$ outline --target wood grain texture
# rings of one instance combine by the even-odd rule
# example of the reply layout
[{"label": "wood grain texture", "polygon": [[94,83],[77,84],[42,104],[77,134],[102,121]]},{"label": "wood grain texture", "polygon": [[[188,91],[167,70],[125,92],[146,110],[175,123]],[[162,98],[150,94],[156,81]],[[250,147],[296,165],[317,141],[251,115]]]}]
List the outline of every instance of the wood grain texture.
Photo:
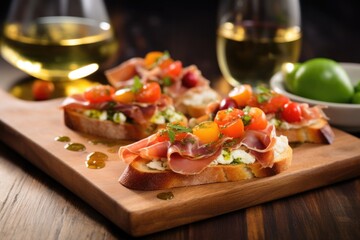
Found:
[{"label": "wood grain texture", "polygon": [[[357,176],[360,174],[360,158],[359,139],[343,132],[335,129],[336,139],[333,145],[315,145],[305,144],[294,149],[294,157],[293,164],[289,170],[274,177],[244,181],[237,183],[214,184],[184,188],[172,189],[175,197],[172,201],[163,201],[156,198],[157,191],[142,192],[129,190],[121,186],[117,181],[125,165],[117,159],[116,153],[110,153],[107,146],[89,144],[87,138],[66,128],[62,122],[62,112],[58,107],[61,100],[55,100],[44,102],[27,102],[16,100],[0,90],[0,98],[7,100],[7,105],[1,105],[0,139],[13,148],[23,156],[92,206],[129,234],[138,236],[172,228],[184,224],[209,218],[214,216],[259,204]],[[105,168],[98,170],[87,169],[84,164],[85,157],[90,151],[99,151],[108,152],[110,158]],[[86,144],[87,152],[76,153],[64,150],[62,144],[53,140],[57,135],[67,135],[75,142],[80,142]],[[260,234],[266,236],[266,231],[260,232],[249,229],[248,235]],[[253,221],[251,217],[245,217],[249,221]]]}]

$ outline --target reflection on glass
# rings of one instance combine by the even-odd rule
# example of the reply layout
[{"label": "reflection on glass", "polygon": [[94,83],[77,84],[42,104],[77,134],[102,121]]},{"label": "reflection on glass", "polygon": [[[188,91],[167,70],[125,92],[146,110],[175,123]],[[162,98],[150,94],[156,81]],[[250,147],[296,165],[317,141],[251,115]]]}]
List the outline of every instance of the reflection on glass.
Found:
[{"label": "reflection on glass", "polygon": [[57,81],[62,80],[73,80],[85,77],[93,73],[99,69],[100,65],[104,63],[116,52],[117,46],[109,20],[103,2],[99,0],[94,1],[86,0],[39,0],[35,1],[21,0],[14,0],[3,29],[3,41],[1,47],[1,53],[5,60],[20,69],[34,77],[45,80]]},{"label": "reflection on glass", "polygon": [[255,85],[260,82],[267,82],[275,72],[281,69],[282,64],[289,62],[295,62],[299,59],[301,39],[300,18],[300,12],[298,0],[225,0],[220,2],[219,11],[219,24],[217,34],[217,53],[219,66],[225,78],[231,85],[235,85],[246,82]]}]

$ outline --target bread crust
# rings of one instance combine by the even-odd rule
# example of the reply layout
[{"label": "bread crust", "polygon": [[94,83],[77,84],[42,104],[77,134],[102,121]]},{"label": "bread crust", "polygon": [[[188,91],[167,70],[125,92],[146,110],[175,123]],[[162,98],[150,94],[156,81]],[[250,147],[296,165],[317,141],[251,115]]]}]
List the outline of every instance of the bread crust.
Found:
[{"label": "bread crust", "polygon": [[289,145],[274,161],[274,163],[272,167],[265,168],[261,167],[260,163],[256,162],[253,164],[241,164],[219,165],[212,165],[204,169],[201,173],[193,175],[184,175],[173,172],[170,170],[154,170],[147,167],[146,164],[150,161],[138,158],[128,165],[120,177],[119,182],[127,188],[138,190],[156,190],[204,184],[226,182],[232,182],[259,177],[266,177],[274,175],[284,171],[291,165],[292,157],[292,150]]},{"label": "bread crust", "polygon": [[276,131],[277,135],[283,135],[287,137],[289,142],[294,143],[298,142],[301,143],[306,143],[304,142],[313,143],[320,143],[322,144],[327,143],[331,144],[333,141],[335,137],[333,132],[330,126],[326,120],[324,119],[320,119],[313,124],[309,126],[301,127],[302,128],[287,129],[277,128]]},{"label": "bread crust", "polygon": [[148,136],[154,132],[157,126],[150,123],[143,125],[138,124],[134,123],[124,123],[120,124],[110,121],[106,120],[102,121],[95,119],[90,118],[79,112],[75,110],[67,108],[64,108],[64,121],[66,126],[76,131],[100,137],[117,140],[125,139],[132,140],[138,140]]}]

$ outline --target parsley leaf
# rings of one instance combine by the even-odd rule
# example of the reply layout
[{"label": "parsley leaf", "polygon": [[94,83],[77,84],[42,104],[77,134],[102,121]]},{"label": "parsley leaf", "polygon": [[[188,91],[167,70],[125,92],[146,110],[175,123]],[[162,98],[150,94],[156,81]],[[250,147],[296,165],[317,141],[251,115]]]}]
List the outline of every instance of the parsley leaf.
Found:
[{"label": "parsley leaf", "polygon": [[133,93],[137,93],[142,89],[143,85],[140,80],[140,77],[136,75],[134,78],[134,82],[131,88],[131,90]]},{"label": "parsley leaf", "polygon": [[192,132],[192,129],[188,127],[183,126],[178,124],[167,124],[167,132],[171,143],[173,143],[175,141],[175,137],[177,133]]}]

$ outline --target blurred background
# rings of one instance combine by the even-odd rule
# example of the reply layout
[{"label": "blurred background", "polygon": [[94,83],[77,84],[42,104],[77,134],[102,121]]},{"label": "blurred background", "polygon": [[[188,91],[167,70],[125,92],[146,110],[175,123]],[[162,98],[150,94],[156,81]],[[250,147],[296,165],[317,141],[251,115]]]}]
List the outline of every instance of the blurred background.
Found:
[{"label": "blurred background", "polygon": [[[104,0],[120,44],[120,49],[112,66],[132,57],[138,56],[142,57],[148,52],[154,50],[168,50],[173,57],[182,61],[185,66],[192,64],[197,65],[205,77],[211,80],[217,79],[221,76],[216,57],[216,38],[217,8],[220,0],[194,1],[187,0],[175,1],[157,0],[151,1],[129,0]],[[315,1],[309,0],[300,0],[303,36],[300,62],[310,58],[319,57],[328,57],[340,62],[360,62],[360,34],[358,22],[358,0],[319,0]],[[0,5],[0,20],[2,25],[9,9],[10,0],[1,0]]]}]

